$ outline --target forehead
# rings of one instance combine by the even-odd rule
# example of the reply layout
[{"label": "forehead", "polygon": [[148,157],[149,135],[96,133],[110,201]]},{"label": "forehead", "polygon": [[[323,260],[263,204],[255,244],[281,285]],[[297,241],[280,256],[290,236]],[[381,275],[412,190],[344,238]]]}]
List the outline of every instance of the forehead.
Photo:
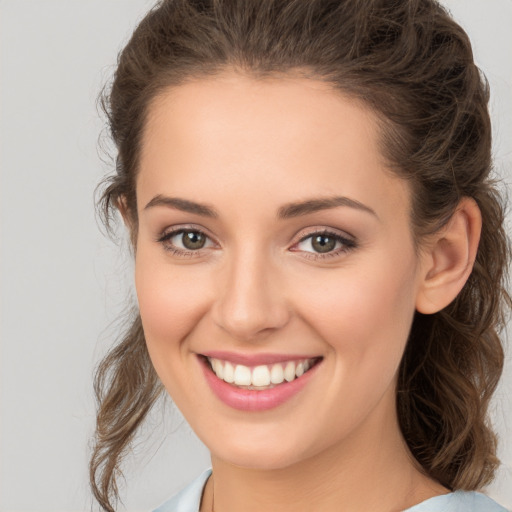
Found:
[{"label": "forehead", "polygon": [[138,195],[142,201],[151,199],[151,194],[178,192],[202,201],[218,191],[218,199],[231,197],[228,193],[263,197],[268,204],[273,200],[283,203],[305,196],[343,194],[364,202],[386,198],[395,204],[408,202],[408,190],[405,183],[389,171],[379,149],[381,123],[377,115],[360,102],[335,90],[327,83],[312,79],[282,76],[257,80],[234,72],[191,82],[165,90],[150,104],[141,150],[140,169],[137,181]]},{"label": "forehead", "polygon": [[[178,136],[181,143],[190,130],[203,136],[202,142],[217,139],[229,140],[234,144],[264,144],[268,151],[278,143],[292,144],[308,138],[311,143],[331,140],[339,136],[346,138],[350,135],[346,128],[350,125],[354,137],[362,135],[367,142],[376,143],[380,133],[378,129],[379,121],[375,113],[358,100],[334,89],[330,84],[319,80],[283,75],[256,79],[234,71],[226,72],[212,77],[188,81],[184,84],[166,89],[154,98],[149,107],[145,129],[143,150],[151,150],[151,140],[157,131],[162,134],[163,129],[171,135],[173,124],[176,129],[172,135]],[[274,139],[279,134],[279,140]]]}]

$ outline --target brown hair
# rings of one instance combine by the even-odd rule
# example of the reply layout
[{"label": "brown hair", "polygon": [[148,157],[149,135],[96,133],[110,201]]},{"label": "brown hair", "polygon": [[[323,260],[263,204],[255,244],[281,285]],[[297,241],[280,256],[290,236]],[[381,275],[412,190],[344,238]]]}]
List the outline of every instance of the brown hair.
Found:
[{"label": "brown hair", "polygon": [[[106,180],[99,204],[106,226],[123,200],[134,229],[132,236],[136,243],[137,217],[135,183],[142,135],[149,104],[163,90],[191,79],[211,76],[230,68],[259,79],[285,72],[324,81],[370,106],[382,120],[382,150],[394,172],[410,181],[413,192],[412,226],[417,240],[445,225],[463,196],[474,198],[482,212],[483,230],[474,269],[457,299],[436,315],[416,314],[399,373],[397,407],[401,430],[412,453],[427,474],[451,489],[477,489],[490,481],[497,466],[496,437],[488,423],[487,408],[502,371],[503,351],[498,334],[504,323],[505,306],[511,303],[505,288],[506,268],[510,253],[504,227],[504,207],[491,176],[491,131],[487,105],[489,95],[487,83],[474,63],[468,36],[436,1],[427,0],[162,0],[146,15],[119,56],[117,69],[110,89],[103,93],[102,102],[117,149],[116,172]],[[90,481],[96,498],[105,510],[113,510],[111,502],[118,498],[116,482],[120,462],[135,433],[162,390],[147,353],[140,318],[138,314],[122,340],[99,365],[94,386],[99,404],[95,445],[90,464]]]}]

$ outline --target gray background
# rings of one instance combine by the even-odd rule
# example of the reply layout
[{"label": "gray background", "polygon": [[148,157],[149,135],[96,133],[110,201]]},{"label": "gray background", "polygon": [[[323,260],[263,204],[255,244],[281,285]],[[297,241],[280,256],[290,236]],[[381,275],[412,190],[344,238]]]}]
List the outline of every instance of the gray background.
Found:
[{"label": "gray background", "polygon": [[[93,507],[87,481],[88,440],[93,430],[94,418],[91,377],[94,366],[119,331],[118,317],[129,294],[133,297],[132,266],[125,238],[118,247],[101,235],[94,219],[93,189],[110,166],[98,156],[97,141],[102,125],[94,105],[99,88],[112,71],[116,56],[138,19],[153,2],[148,0],[0,0],[0,220],[1,224],[0,395],[0,508],[1,512],[86,511]],[[122,489],[127,511],[150,510],[209,465],[208,452],[169,404],[161,410],[155,411],[127,463],[126,484]],[[476,59],[491,83],[496,166],[508,187],[512,179],[512,0],[444,0],[458,21],[465,27],[473,41]],[[487,492],[512,510],[512,351],[509,347],[505,376],[492,408],[501,439],[500,454],[504,464],[495,483]]]}]

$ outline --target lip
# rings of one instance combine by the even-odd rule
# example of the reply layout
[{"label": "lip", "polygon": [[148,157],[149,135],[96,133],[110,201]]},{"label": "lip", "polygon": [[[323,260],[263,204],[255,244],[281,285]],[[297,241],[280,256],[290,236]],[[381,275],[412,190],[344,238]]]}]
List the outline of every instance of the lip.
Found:
[{"label": "lip", "polygon": [[[201,365],[205,378],[212,392],[225,404],[232,408],[243,411],[251,411],[253,412],[269,410],[277,407],[285,403],[302,390],[311,380],[316,375],[317,371],[323,360],[319,360],[316,364],[300,377],[290,382],[285,382],[269,389],[261,390],[256,390],[242,389],[228,383],[220,379],[215,375],[204,357],[198,356],[198,360]],[[290,356],[285,356],[288,358],[277,361],[290,360]]]},{"label": "lip", "polygon": [[286,354],[263,353],[257,354],[244,354],[225,351],[210,351],[201,353],[203,356],[230,362],[234,364],[238,364],[250,367],[261,365],[267,365],[283,362],[310,359],[320,357],[318,354],[313,355],[295,354],[294,355]]}]

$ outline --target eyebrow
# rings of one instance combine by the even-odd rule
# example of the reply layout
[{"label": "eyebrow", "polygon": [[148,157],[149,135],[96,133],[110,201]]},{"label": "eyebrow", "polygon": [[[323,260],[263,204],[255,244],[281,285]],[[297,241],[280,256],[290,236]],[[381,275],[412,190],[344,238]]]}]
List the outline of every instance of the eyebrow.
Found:
[{"label": "eyebrow", "polygon": [[[324,198],[313,198],[297,202],[289,203],[284,205],[277,210],[277,219],[286,219],[298,217],[313,213],[319,211],[343,206],[353,208],[364,212],[369,213],[378,218],[376,212],[371,208],[356,200],[342,196],[336,196]],[[164,206],[195,214],[206,217],[215,218],[219,217],[218,212],[211,206],[180,198],[157,195],[147,203],[143,210],[158,206]]]},{"label": "eyebrow", "polygon": [[374,210],[360,202],[359,201],[342,196],[333,196],[335,197],[319,198],[314,198],[298,202],[290,203],[279,208],[277,215],[279,219],[285,219],[297,217],[323,210],[343,206],[349,207],[372,214],[373,215],[378,218],[377,214]]},{"label": "eyebrow", "polygon": [[216,218],[219,216],[215,209],[209,206],[181,198],[162,196],[164,195],[157,195],[147,203],[143,210],[146,210],[158,206],[164,206],[199,215],[207,217]]}]

